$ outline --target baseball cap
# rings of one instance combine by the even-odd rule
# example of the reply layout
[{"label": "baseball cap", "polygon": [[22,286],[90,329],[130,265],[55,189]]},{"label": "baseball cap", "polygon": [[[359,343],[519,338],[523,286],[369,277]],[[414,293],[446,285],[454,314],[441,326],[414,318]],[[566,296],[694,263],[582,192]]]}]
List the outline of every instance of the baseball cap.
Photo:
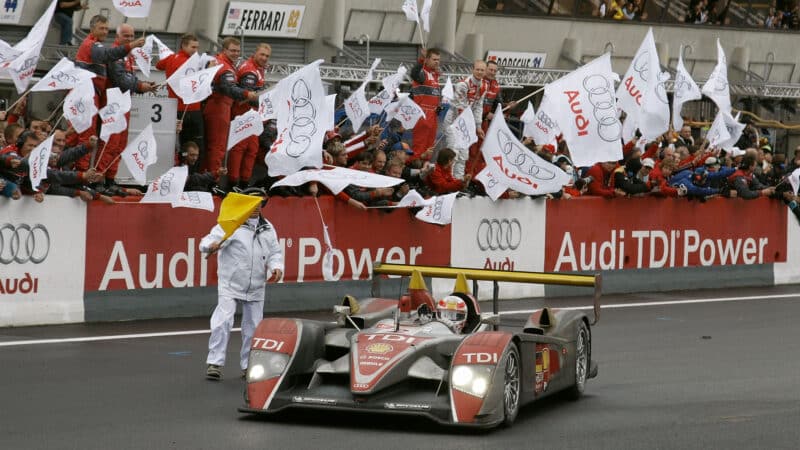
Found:
[{"label": "baseball cap", "polygon": [[720,164],[716,157],[710,157],[706,159],[705,164],[707,166],[713,166],[718,165]]},{"label": "baseball cap", "polygon": [[642,166],[645,167],[651,168],[651,169],[655,167],[655,163],[653,159],[649,158],[646,158],[642,160]]},{"label": "baseball cap", "polygon": [[407,143],[403,142],[397,142],[392,146],[392,150],[394,151],[401,150],[405,150],[405,153],[410,155],[415,153],[411,150]]}]

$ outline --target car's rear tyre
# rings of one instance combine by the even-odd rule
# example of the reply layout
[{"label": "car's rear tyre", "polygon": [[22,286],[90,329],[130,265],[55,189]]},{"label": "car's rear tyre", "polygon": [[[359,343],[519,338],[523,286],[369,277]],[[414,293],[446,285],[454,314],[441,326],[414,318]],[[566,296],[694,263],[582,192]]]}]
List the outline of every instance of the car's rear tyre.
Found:
[{"label": "car's rear tyre", "polygon": [[569,389],[568,394],[571,399],[576,400],[580,398],[584,393],[590,365],[590,353],[591,345],[589,329],[585,322],[581,321],[576,334],[575,351],[575,367],[574,382],[573,386]]},{"label": "car's rear tyre", "polygon": [[503,362],[499,368],[504,371],[504,381],[503,400],[504,416],[503,425],[508,427],[512,425],[518,414],[520,407],[521,381],[520,358],[516,345],[511,343],[502,360]]}]

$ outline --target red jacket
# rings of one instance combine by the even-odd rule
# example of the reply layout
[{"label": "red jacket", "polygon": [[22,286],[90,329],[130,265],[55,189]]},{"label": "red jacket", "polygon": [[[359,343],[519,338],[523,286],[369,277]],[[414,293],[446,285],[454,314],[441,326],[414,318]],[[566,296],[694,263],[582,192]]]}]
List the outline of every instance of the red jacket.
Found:
[{"label": "red jacket", "polygon": [[611,187],[611,183],[613,171],[605,172],[601,163],[596,163],[586,172],[586,176],[590,176],[594,179],[589,183],[586,195],[602,196],[607,198],[611,198],[615,197],[615,192],[613,187]]},{"label": "red jacket", "polygon": [[90,33],[84,40],[79,48],[75,58],[76,66],[94,73],[98,76],[92,78],[92,82],[101,100],[100,104],[104,106],[105,90],[110,86],[107,79],[108,73],[108,64],[124,57],[129,53],[131,49],[130,44],[117,47],[105,47],[102,42],[98,40]]},{"label": "red jacket", "polygon": [[410,76],[412,79],[411,93],[415,102],[422,107],[435,108],[439,105],[441,93],[439,84],[440,72],[431,70],[425,67],[423,59],[421,60],[412,68]]},{"label": "red jacket", "polygon": [[666,179],[661,171],[659,162],[656,167],[652,169],[649,175],[649,179],[651,186],[658,186],[659,188],[658,192],[653,192],[654,196],[655,195],[670,197],[677,197],[678,193],[677,189],[668,184]]},{"label": "red jacket", "polygon": [[[236,75],[238,79],[239,86],[244,89],[251,91],[257,91],[264,87],[265,82],[264,73],[264,68],[257,65],[252,57],[242,63],[238,70]],[[235,103],[232,110],[234,116],[243,114],[254,107],[245,102]]]},{"label": "red jacket", "polygon": [[459,191],[463,186],[463,182],[453,177],[452,170],[448,169],[446,170],[443,166],[436,164],[434,169],[425,180],[425,182],[429,188],[437,194],[445,194]]},{"label": "red jacket", "polygon": [[502,98],[500,84],[496,79],[492,80],[483,79],[486,85],[486,94],[484,98],[483,109],[483,115],[484,121],[487,121],[486,117],[489,113],[493,113],[496,108],[496,102],[502,102]]},{"label": "red jacket", "polygon": [[[168,78],[174,74],[190,57],[190,55],[181,49],[181,50],[158,62],[155,67],[160,70],[164,70],[167,77]],[[184,104],[178,96],[174,92],[171,87],[167,85],[169,96],[178,100],[178,111],[197,111],[201,109],[201,105],[199,102],[188,105]]]}]

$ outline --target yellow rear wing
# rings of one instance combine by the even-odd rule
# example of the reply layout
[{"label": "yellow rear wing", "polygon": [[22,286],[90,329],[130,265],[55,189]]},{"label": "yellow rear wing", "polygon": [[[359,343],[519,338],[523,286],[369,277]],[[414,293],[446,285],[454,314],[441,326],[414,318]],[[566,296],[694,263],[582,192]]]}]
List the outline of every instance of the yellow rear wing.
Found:
[{"label": "yellow rear wing", "polygon": [[477,281],[493,281],[493,310],[495,314],[499,313],[499,282],[508,282],[531,283],[585,287],[594,287],[593,301],[594,317],[593,325],[599,320],[600,310],[600,298],[602,286],[602,275],[598,273],[591,275],[549,273],[543,272],[519,272],[466,268],[396,264],[377,262],[373,263],[373,295],[379,295],[380,289],[379,285],[381,277],[376,275],[396,275],[416,278],[423,277],[457,279],[457,286],[466,279],[473,280],[473,293],[477,292]]}]

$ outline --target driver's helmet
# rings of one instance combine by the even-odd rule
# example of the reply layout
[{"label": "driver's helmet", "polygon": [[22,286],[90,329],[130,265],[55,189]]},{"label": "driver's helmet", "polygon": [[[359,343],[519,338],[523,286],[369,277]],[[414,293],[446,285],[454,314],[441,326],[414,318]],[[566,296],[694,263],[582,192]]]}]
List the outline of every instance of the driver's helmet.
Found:
[{"label": "driver's helmet", "polygon": [[467,316],[467,306],[465,301],[459,297],[451,295],[443,298],[437,302],[437,318],[441,321],[449,325],[455,333],[460,333],[465,324]]}]

